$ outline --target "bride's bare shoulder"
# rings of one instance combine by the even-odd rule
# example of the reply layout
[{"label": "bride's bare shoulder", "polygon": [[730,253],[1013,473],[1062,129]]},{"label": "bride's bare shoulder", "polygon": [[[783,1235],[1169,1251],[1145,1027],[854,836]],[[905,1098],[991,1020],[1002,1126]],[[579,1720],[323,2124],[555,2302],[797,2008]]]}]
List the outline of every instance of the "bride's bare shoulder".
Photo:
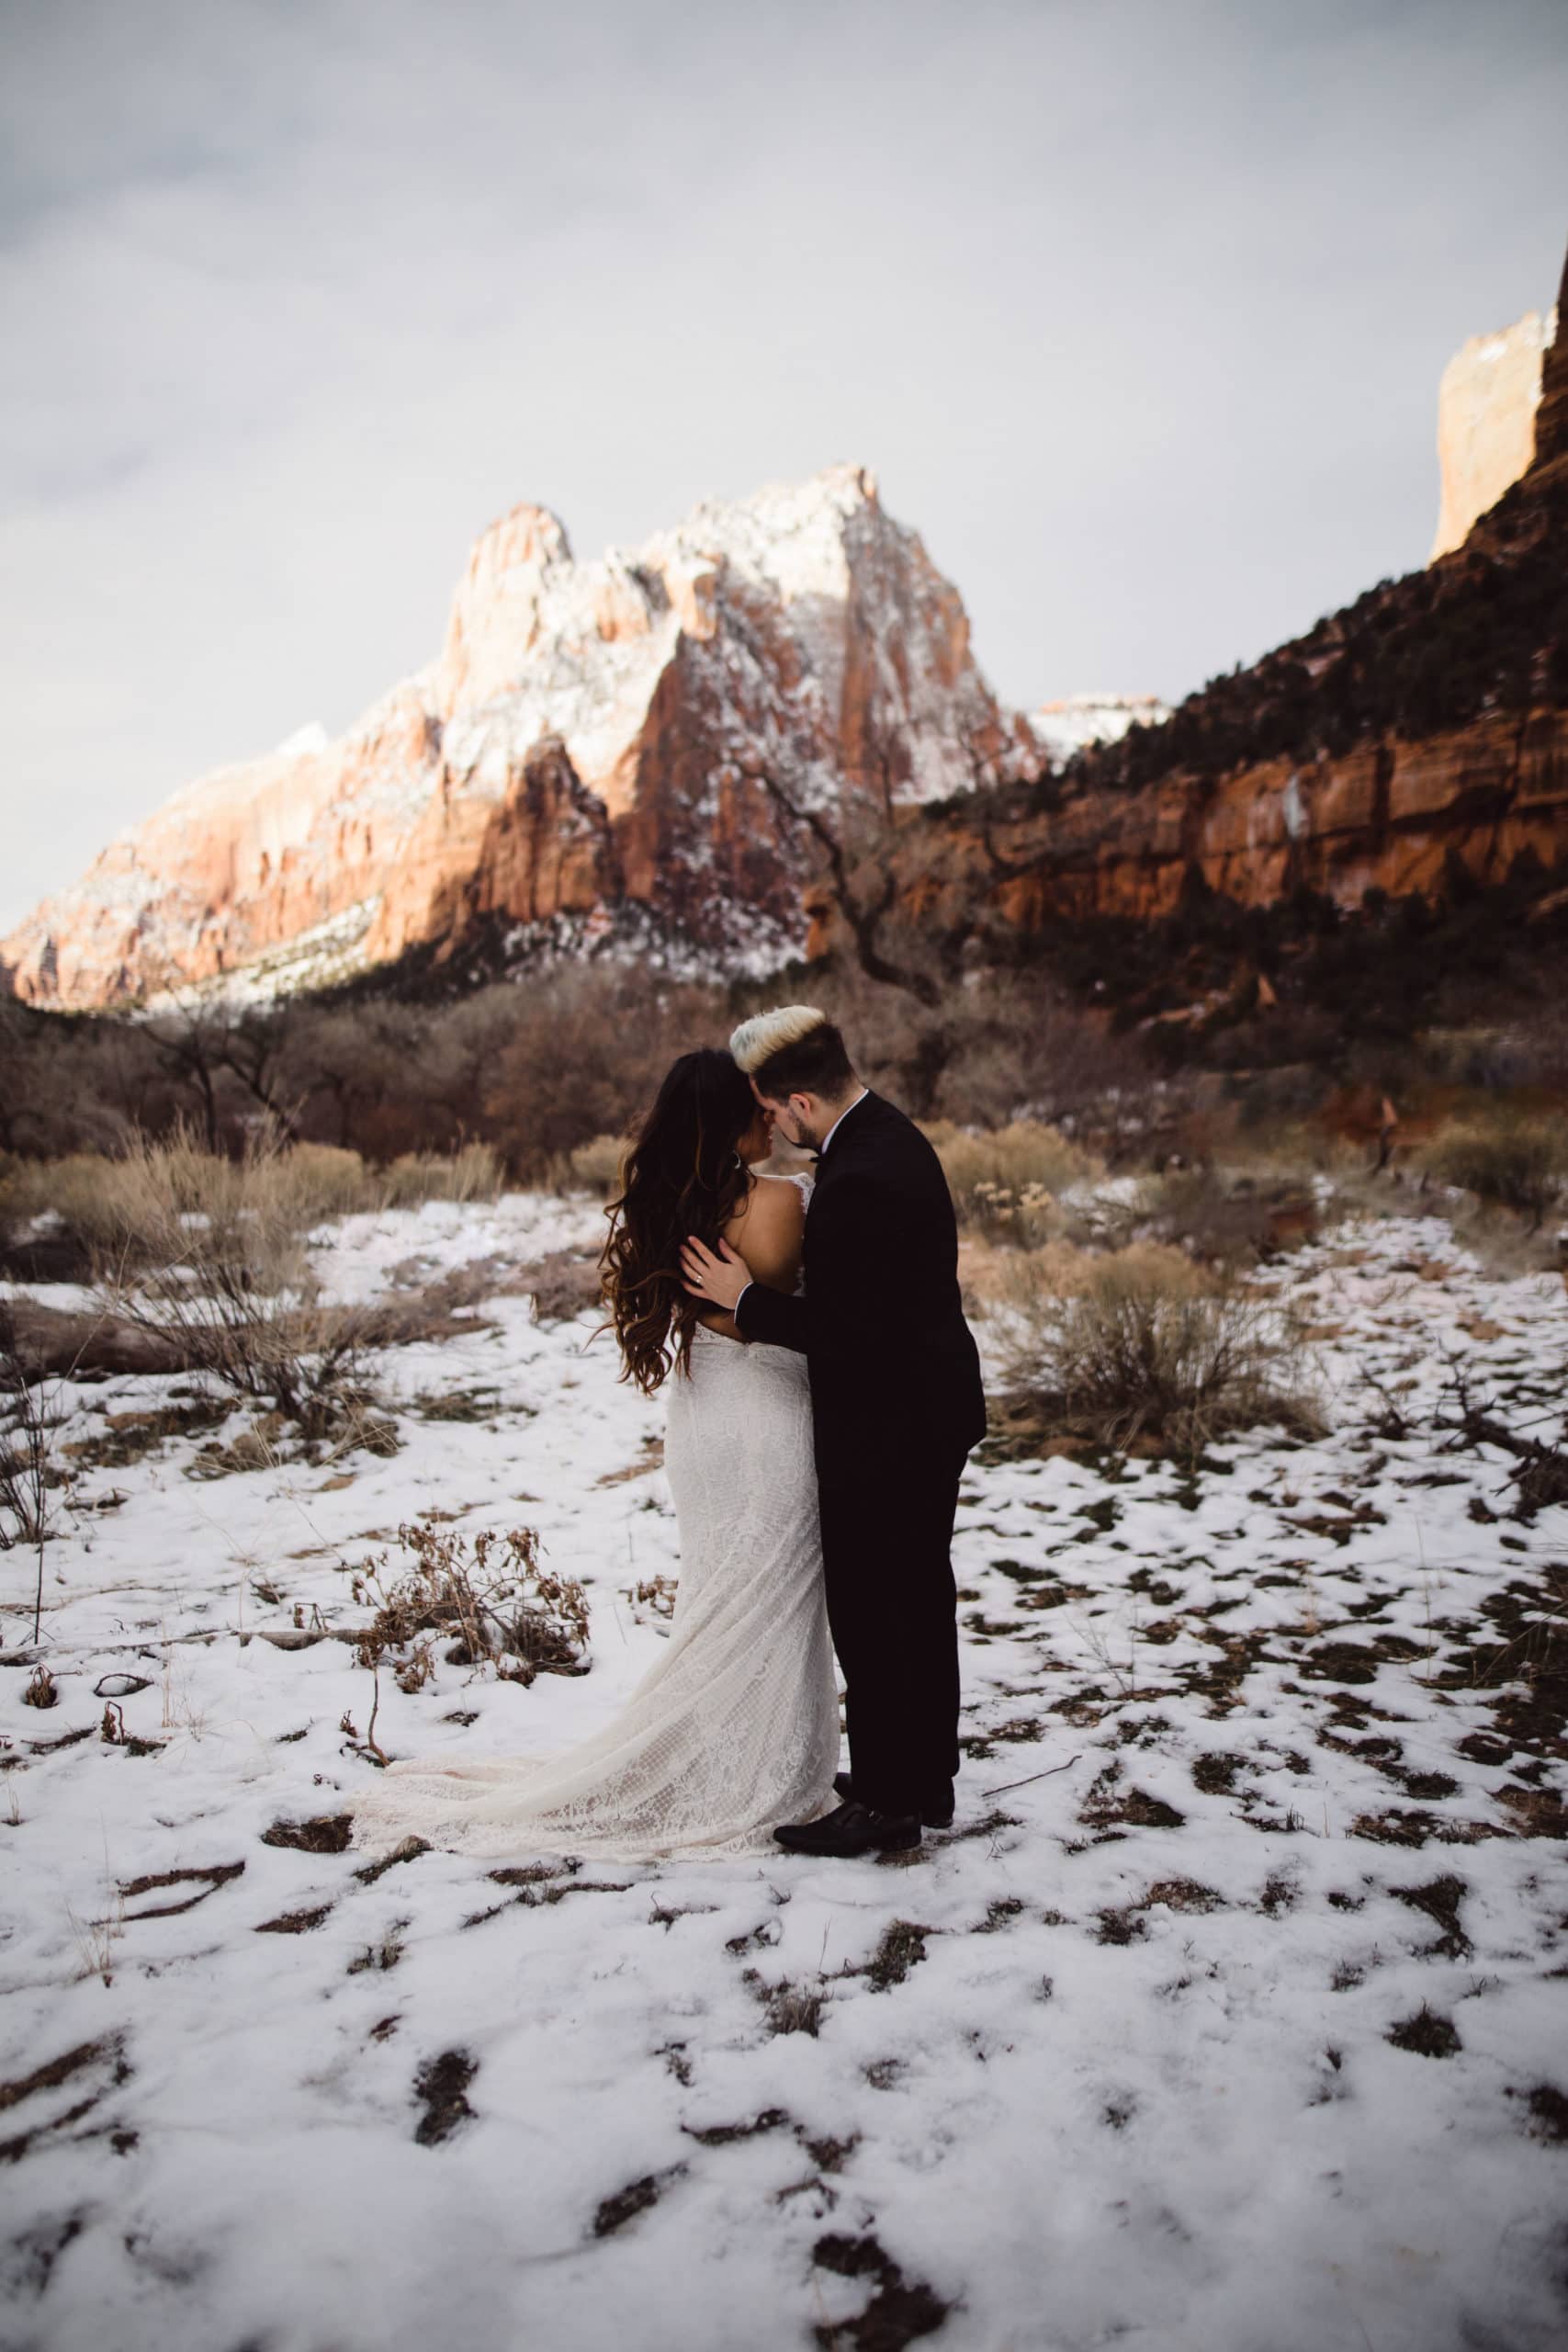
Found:
[{"label": "bride's bare shoulder", "polygon": [[744,1224],[750,1233],[785,1234],[799,1227],[804,1221],[805,1199],[801,1186],[790,1176],[761,1170],[753,1171],[753,1180],[736,1214],[736,1224]]},{"label": "bride's bare shoulder", "polygon": [[746,1196],[726,1228],[726,1238],[743,1257],[753,1279],[786,1293],[793,1291],[801,1262],[805,1221],[805,1204],[799,1185],[755,1172]]}]

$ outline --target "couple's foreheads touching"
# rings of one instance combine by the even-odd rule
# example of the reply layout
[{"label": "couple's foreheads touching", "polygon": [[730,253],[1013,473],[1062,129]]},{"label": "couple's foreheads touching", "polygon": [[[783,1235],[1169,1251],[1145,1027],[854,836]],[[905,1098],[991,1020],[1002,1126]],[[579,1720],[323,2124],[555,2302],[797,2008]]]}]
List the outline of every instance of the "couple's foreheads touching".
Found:
[{"label": "couple's foreheads touching", "polygon": [[730,1035],[729,1051],[736,1065],[749,1078],[757,1099],[772,1113],[775,1125],[790,1142],[809,1148],[819,1148],[846,1106],[863,1091],[838,1027],[820,1008],[791,1004],[760,1013],[740,1023]]}]

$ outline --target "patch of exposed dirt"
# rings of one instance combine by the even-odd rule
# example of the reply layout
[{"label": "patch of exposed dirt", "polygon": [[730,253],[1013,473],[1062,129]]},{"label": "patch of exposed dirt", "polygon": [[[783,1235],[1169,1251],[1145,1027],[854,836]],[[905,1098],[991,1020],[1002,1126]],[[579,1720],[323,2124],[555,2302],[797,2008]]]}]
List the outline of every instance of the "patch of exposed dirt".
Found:
[{"label": "patch of exposed dirt", "polygon": [[1077,1817],[1085,1826],[1100,1831],[1114,1826],[1179,1828],[1186,1817],[1164,1800],[1138,1787],[1122,1785],[1121,1761],[1113,1759],[1090,1786]]},{"label": "patch of exposed dirt", "polygon": [[1422,1948],[1425,1954],[1459,1960],[1467,1957],[1473,1948],[1460,1921],[1460,1907],[1469,1890],[1464,1881],[1451,1874],[1441,1876],[1422,1886],[1392,1888],[1396,1899],[1427,1916],[1441,1930],[1437,1940]]},{"label": "patch of exposed dirt", "polygon": [[1428,2004],[1423,2003],[1419,2010],[1389,2030],[1385,2039],[1395,2047],[1433,2058],[1446,2058],[1458,2053],[1464,2046],[1451,2018],[1432,2010]]},{"label": "patch of exposed dirt", "polygon": [[656,2204],[668,2187],[686,2174],[685,2165],[673,2166],[661,2173],[643,2176],[612,2196],[600,2201],[592,2228],[593,2236],[600,2239],[615,2233]]},{"label": "patch of exposed dirt", "polygon": [[452,2049],[440,2053],[422,2065],[415,2076],[414,2090],[425,2109],[414,2134],[417,2144],[433,2145],[447,2139],[474,2111],[465,2096],[478,2071],[478,2061],[463,2049]]},{"label": "patch of exposed dirt", "polygon": [[147,1893],[191,1882],[197,1882],[197,1891],[180,1901],[150,1906],[124,1915],[126,1922],[171,1916],[187,1911],[243,1872],[245,1865],[243,1860],[227,1865],[173,1869],[161,1872],[141,1875],[119,1886],[120,1896],[128,1901]]},{"label": "patch of exposed dirt", "polygon": [[952,2310],[925,2281],[907,2281],[900,2266],[888,2256],[873,2234],[854,2238],[830,2234],[818,2239],[813,2250],[814,2266],[843,2278],[871,2279],[875,2291],[858,2318],[834,2325],[818,2323],[814,2331],[816,2342],[826,2352],[901,2352],[904,2346],[941,2330]]},{"label": "patch of exposed dirt", "polygon": [[873,1990],[884,1991],[905,1981],[912,1969],[927,1959],[926,1938],[934,1932],[931,1928],[901,1919],[893,1919],[886,1928],[876,1950],[863,1973]]},{"label": "patch of exposed dirt", "polygon": [[295,1823],[278,1818],[261,1835],[261,1843],[321,1854],[346,1851],[350,1844],[353,1816],[347,1814],[310,1817]]}]

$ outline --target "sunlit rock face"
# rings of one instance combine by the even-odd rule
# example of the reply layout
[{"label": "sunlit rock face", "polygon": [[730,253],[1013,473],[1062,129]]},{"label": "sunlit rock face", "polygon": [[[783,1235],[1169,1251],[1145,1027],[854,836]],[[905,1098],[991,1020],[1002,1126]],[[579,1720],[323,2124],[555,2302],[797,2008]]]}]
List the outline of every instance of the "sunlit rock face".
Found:
[{"label": "sunlit rock face", "polygon": [[[1091,777],[1072,781],[1046,812],[991,810],[983,828],[960,806],[935,830],[910,829],[897,854],[897,905],[933,935],[959,934],[983,919],[996,935],[1038,936],[1055,925],[1110,916],[1145,923],[1170,915],[1195,880],[1245,906],[1270,906],[1305,889],[1353,909],[1374,888],[1393,898],[1439,893],[1456,859],[1480,884],[1502,880],[1525,854],[1552,874],[1568,859],[1568,713],[1544,709],[1525,718],[1499,713],[1415,742],[1373,740],[1336,759],[1247,761],[1219,781],[1178,769],[1136,791],[1107,791]],[[814,945],[826,951],[839,936],[835,910],[824,899]]]},{"label": "sunlit rock face", "polygon": [[886,514],[869,472],[847,465],[735,503],[707,503],[642,547],[579,562],[554,514],[523,504],[493,524],[474,547],[438,657],[331,743],[309,729],[272,755],[201,778],[107,847],[75,887],[45,902],[0,946],[0,978],[35,1002],[96,1007],[219,978],[255,989],[300,986],[388,961],[416,946],[453,955],[479,917],[515,924],[520,944],[543,926],[591,942],[627,926],[674,957],[725,970],[766,969],[806,944],[802,888],[818,855],[808,818],[842,822],[859,800],[883,809],[946,797],[1027,770],[1040,756],[1025,722],[1004,716],[973,661],[963,602],[912,533]]},{"label": "sunlit rock face", "polygon": [[1555,306],[1545,317],[1532,311],[1503,332],[1472,337],[1447,365],[1439,388],[1438,442],[1441,491],[1439,517],[1429,561],[1461,546],[1478,518],[1528,469],[1535,451],[1537,413],[1541,396],[1544,357],[1557,335],[1558,311]]}]

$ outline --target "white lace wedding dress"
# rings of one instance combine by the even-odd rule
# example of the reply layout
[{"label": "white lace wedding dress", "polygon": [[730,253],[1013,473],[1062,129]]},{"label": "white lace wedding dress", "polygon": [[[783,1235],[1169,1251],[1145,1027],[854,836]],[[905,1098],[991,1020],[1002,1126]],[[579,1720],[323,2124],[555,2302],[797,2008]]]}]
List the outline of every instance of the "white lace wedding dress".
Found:
[{"label": "white lace wedding dress", "polygon": [[398,1759],[353,1799],[352,1846],[381,1850],[411,1835],[479,1858],[521,1860],[536,1854],[584,1852],[635,1860],[777,1852],[770,1832],[779,1824],[814,1818],[830,1806],[840,1744],[839,1707],[824,1599],[810,1403],[805,1356],[775,1346],[740,1343],[699,1326],[694,1335],[690,1379],[675,1372],[667,1382],[665,1466],[677,1512],[682,1567],[668,1645],[612,1722],[586,1741],[551,1757],[517,1756],[444,1762]]}]

